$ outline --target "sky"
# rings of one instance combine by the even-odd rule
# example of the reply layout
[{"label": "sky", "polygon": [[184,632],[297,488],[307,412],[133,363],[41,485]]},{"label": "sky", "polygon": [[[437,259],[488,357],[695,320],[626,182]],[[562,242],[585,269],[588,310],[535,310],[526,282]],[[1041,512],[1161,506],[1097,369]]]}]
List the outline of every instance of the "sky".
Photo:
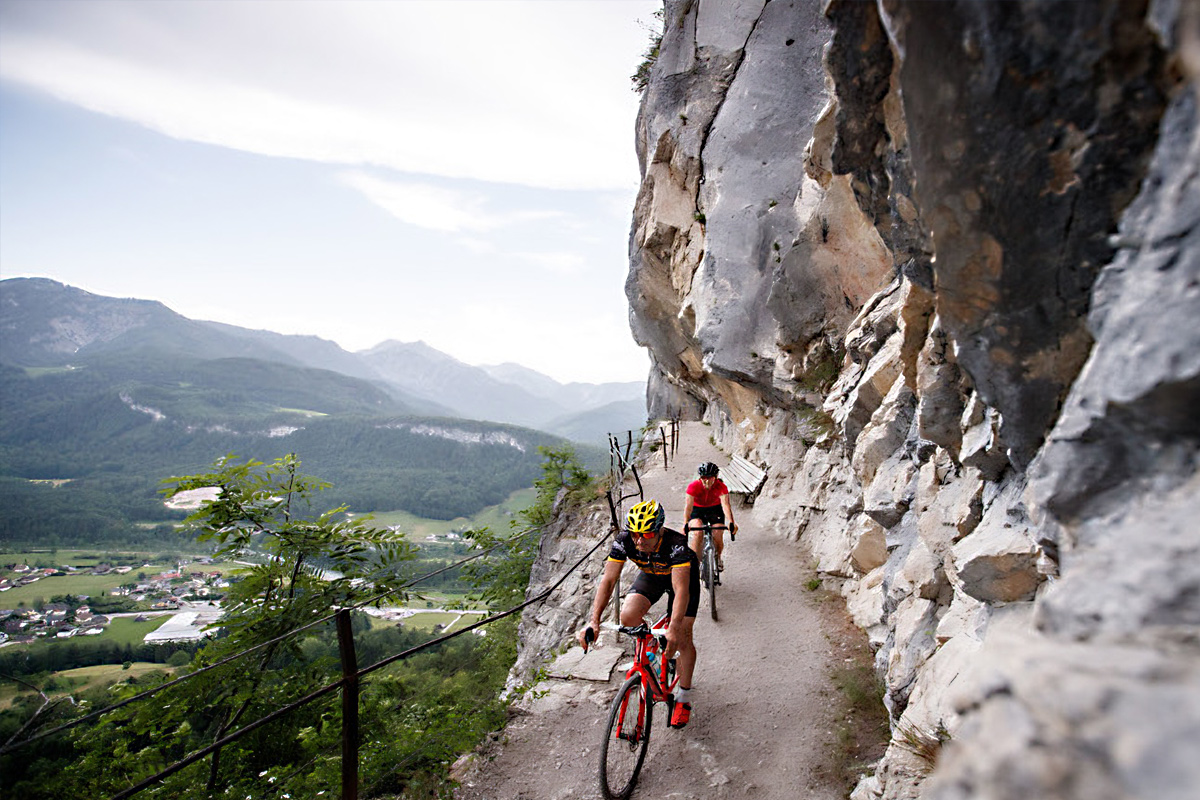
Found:
[{"label": "sky", "polygon": [[639,179],[633,136],[638,98],[629,81],[657,28],[655,0],[0,0],[0,277],[47,277],[99,295],[157,300],[186,317],[331,340],[353,352],[390,340],[423,342],[469,364],[519,363],[563,382],[644,381],[649,357],[631,340],[624,286],[631,215]]}]

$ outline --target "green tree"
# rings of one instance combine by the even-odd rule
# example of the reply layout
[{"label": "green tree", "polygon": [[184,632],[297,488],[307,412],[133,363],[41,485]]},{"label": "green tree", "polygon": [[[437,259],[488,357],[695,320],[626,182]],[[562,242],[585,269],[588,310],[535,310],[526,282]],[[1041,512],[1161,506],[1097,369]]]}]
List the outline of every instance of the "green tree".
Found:
[{"label": "green tree", "polygon": [[[256,647],[252,652],[162,693],[153,703],[136,703],[104,717],[101,724],[78,731],[76,743],[82,757],[64,772],[54,790],[61,796],[105,796],[156,773],[178,758],[304,695],[336,676],[336,649],[323,648],[315,658],[305,657],[304,640],[331,636],[330,624],[313,627],[297,636],[279,639],[341,608],[358,605],[386,591],[400,589],[400,564],[412,557],[412,546],[398,533],[369,525],[369,517],[351,517],[343,505],[323,512],[314,508],[315,497],[327,484],[299,472],[300,461],[291,454],[268,464],[226,456],[209,472],[170,480],[164,494],[206,487],[218,488],[218,495],[185,520],[185,533],[215,544],[218,558],[234,561],[255,553],[262,562],[243,570],[226,597],[219,635],[196,656],[195,667],[202,667]],[[302,769],[337,741],[338,726],[326,722],[335,696],[316,702],[221,749],[204,764],[178,772],[147,792],[149,796],[189,797],[255,786],[263,769]]]},{"label": "green tree", "polygon": [[191,659],[186,651],[178,651],[170,656],[167,660],[167,665],[178,668],[188,665],[190,663]]},{"label": "green tree", "polygon": [[535,502],[510,522],[511,536],[503,537],[485,528],[466,532],[465,536],[482,549],[497,547],[496,555],[470,563],[463,568],[464,576],[480,590],[481,599],[493,610],[505,609],[522,602],[528,584],[530,569],[537,553],[541,528],[552,520],[557,509],[564,505],[581,502],[595,491],[595,480],[579,462],[570,444],[553,448],[539,447],[539,453],[543,456],[542,475],[534,484],[537,491]]},{"label": "green tree", "polygon": [[[206,486],[218,487],[218,497],[189,517],[184,535],[212,542],[222,558],[262,562],[240,573],[215,636],[194,655],[191,678],[150,698],[109,712],[98,720],[0,758],[0,795],[36,800],[80,796],[109,796],[163,770],[188,754],[339,678],[338,642],[331,622],[313,625],[298,635],[279,637],[393,589],[403,598],[400,576],[412,551],[401,535],[370,527],[366,517],[350,518],[342,507],[321,514],[312,505],[324,483],[301,475],[291,455],[268,465],[225,458],[203,474],[170,480],[168,493]],[[515,656],[517,617],[509,617],[489,626],[486,638],[466,634],[372,671],[360,694],[360,765],[363,796],[393,796],[416,800],[448,797],[447,765],[504,722],[505,706],[499,695]],[[284,796],[310,798],[339,784],[341,715],[334,692],[223,746],[219,756],[195,763],[141,792],[138,799]],[[508,538],[477,585],[498,604],[521,597],[537,542],[536,533]],[[360,668],[391,658],[432,637],[419,631],[374,627],[366,613],[352,617]],[[567,453],[542,453],[546,460],[537,495],[546,508],[587,488],[590,480]],[[92,654],[53,647],[39,668],[51,671],[50,652],[79,660],[94,656],[107,662],[183,660],[171,653],[197,645],[139,645]],[[152,672],[135,687],[128,681],[61,706],[63,716],[104,707],[166,679]],[[25,702],[12,730],[37,710]],[[0,712],[0,734],[10,718]],[[0,668],[10,655],[0,651]]]}]

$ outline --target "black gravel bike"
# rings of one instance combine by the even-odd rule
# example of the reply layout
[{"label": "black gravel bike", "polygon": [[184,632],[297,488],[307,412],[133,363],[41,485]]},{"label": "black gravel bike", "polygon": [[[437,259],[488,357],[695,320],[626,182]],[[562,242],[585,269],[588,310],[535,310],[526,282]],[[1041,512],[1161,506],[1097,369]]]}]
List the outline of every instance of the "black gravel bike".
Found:
[{"label": "black gravel bike", "polygon": [[[725,524],[715,524],[705,521],[701,529],[703,533],[703,541],[700,556],[700,577],[703,588],[708,592],[711,617],[714,621],[718,621],[717,600],[717,588],[720,584],[720,570],[718,565],[716,549],[713,534],[713,530],[729,530]],[[730,535],[730,541],[735,540],[735,533],[731,530]]]}]

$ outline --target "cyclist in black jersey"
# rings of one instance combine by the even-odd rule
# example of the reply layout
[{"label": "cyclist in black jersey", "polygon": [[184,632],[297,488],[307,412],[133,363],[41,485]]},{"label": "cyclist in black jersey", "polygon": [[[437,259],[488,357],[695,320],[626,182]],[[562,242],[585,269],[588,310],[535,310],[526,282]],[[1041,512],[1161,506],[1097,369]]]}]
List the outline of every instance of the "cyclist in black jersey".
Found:
[{"label": "cyclist in black jersey", "polygon": [[579,642],[586,648],[590,638],[598,638],[601,618],[626,562],[631,561],[639,567],[639,571],[622,606],[620,620],[622,625],[633,626],[640,624],[651,607],[666,592],[668,596],[670,619],[664,658],[678,651],[677,665],[679,680],[670,722],[670,726],[682,728],[689,721],[691,706],[689,697],[696,659],[696,651],[692,635],[700,594],[698,562],[683,533],[664,527],[665,512],[655,500],[648,500],[632,507],[627,516],[625,529],[617,534],[607,559],[593,605],[590,624],[578,633]]}]

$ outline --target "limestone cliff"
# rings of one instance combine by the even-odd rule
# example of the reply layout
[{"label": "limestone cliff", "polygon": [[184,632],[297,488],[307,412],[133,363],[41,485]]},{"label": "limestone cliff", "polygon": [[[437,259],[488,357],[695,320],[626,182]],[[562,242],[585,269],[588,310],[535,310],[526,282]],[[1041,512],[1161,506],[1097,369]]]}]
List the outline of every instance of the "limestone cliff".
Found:
[{"label": "limestone cliff", "polygon": [[[892,719],[893,743],[874,777],[861,781],[856,798],[1183,798],[1200,782],[1200,485],[1200,124],[1200,11],[1181,0],[1071,2],[667,0],[662,41],[644,95],[636,137],[644,177],[633,219],[627,289],[633,335],[651,352],[650,412],[709,420],[725,448],[769,466],[770,478],[754,514],[806,545],[873,641]],[[945,740],[935,769],[916,754]]]}]

